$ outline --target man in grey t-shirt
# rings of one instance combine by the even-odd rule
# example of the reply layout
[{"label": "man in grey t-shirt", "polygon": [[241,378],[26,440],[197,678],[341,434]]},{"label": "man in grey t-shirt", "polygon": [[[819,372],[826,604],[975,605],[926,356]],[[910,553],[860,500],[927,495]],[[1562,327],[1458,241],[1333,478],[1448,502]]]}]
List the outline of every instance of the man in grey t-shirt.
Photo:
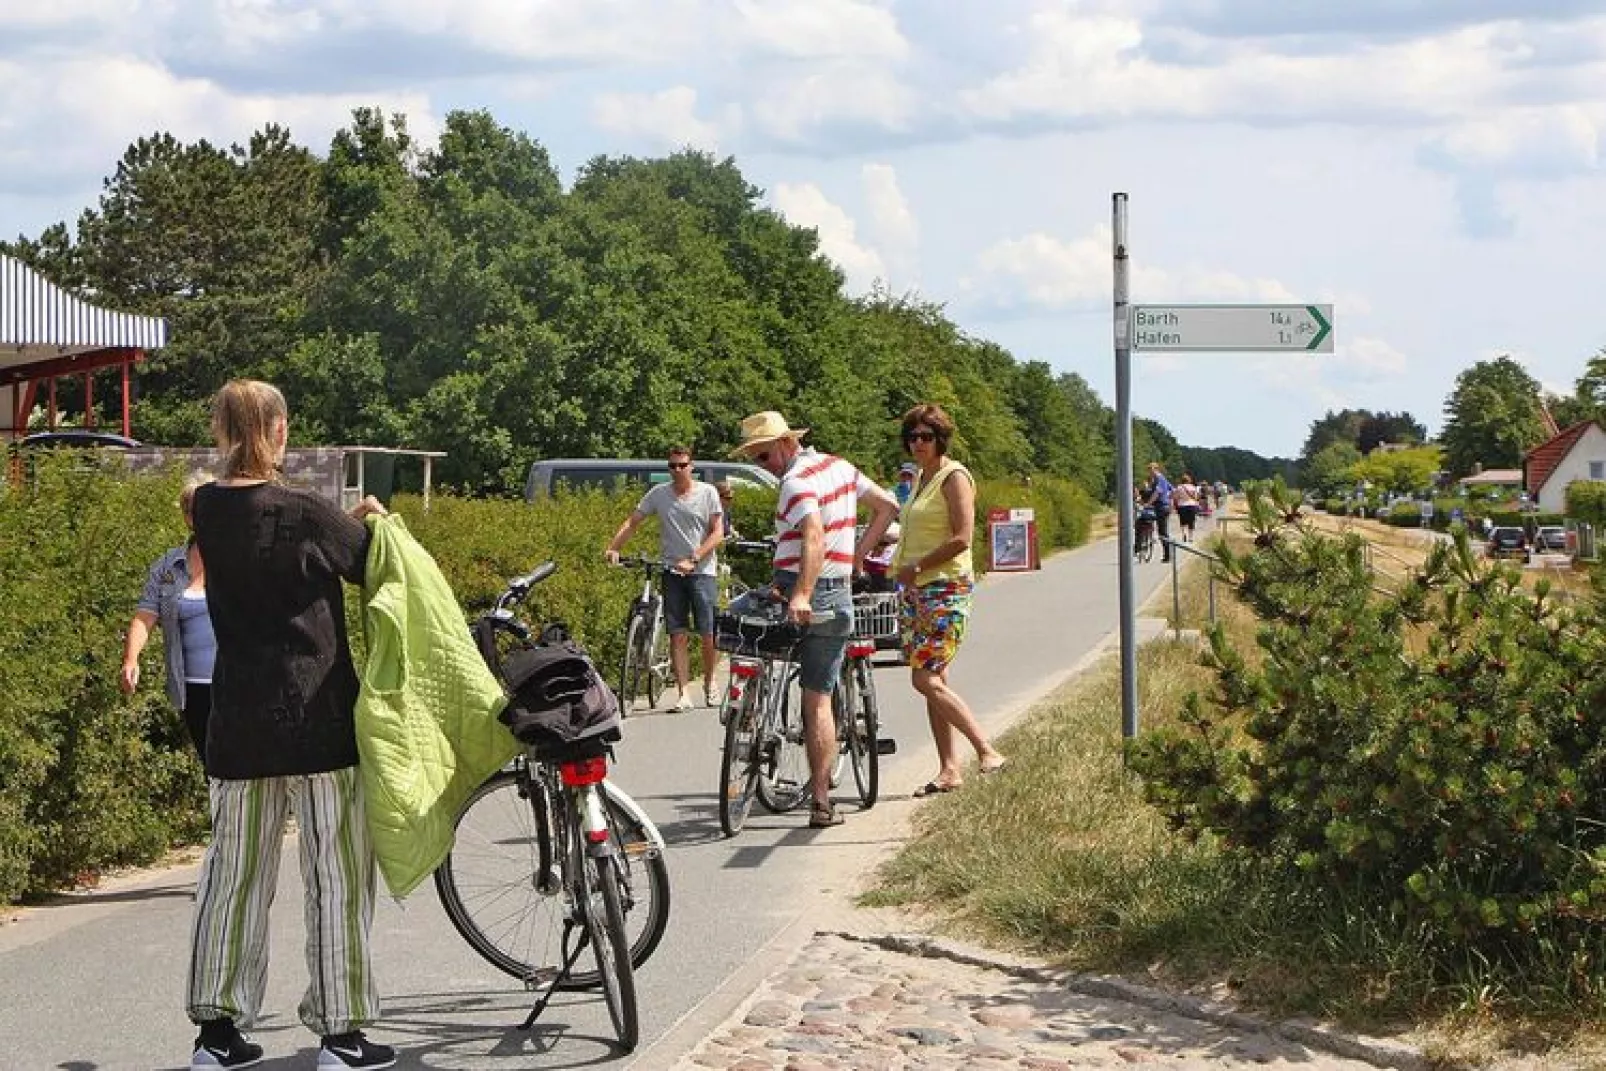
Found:
[{"label": "man in grey t-shirt", "polygon": [[687,693],[689,674],[688,633],[693,617],[702,641],[705,703],[712,708],[720,705],[713,681],[718,659],[714,636],[714,620],[717,598],[717,548],[723,537],[723,506],[715,486],[693,479],[691,450],[676,445],[667,453],[671,480],[650,489],[604,550],[606,559],[617,564],[621,547],[648,516],[658,516],[660,529],[660,558],[667,571],[662,578],[664,615],[671,639],[671,661],[678,689],[675,709],[688,710],[694,705]]}]

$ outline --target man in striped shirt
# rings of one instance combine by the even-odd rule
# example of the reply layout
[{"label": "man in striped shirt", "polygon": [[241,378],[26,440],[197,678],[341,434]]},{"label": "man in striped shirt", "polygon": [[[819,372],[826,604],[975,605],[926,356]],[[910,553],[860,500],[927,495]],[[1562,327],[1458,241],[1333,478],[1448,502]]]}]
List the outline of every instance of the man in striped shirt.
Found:
[{"label": "man in striped shirt", "polygon": [[[852,578],[897,513],[897,500],[845,460],[800,445],[807,428],[791,429],[781,414],[768,410],[743,419],[740,443],[734,453],[747,457],[781,479],[776,518],[775,587],[787,597],[787,619],[811,629],[799,648],[799,671],[813,802],[809,825],[823,829],[843,821],[830,802],[830,773],[838,747],[830,703],[852,629]],[[858,510],[862,499],[872,514],[863,536],[855,541]]]}]

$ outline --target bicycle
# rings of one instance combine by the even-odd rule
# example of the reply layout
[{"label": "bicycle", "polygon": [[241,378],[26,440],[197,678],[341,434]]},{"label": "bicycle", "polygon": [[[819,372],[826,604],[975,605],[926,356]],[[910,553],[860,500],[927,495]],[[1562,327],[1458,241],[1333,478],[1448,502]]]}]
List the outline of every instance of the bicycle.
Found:
[{"label": "bicycle", "polygon": [[638,697],[646,696],[649,709],[656,708],[665,686],[672,674],[668,638],[663,612],[662,595],[653,581],[667,570],[661,562],[643,555],[618,561],[621,567],[642,569],[644,586],[632,604],[625,623],[625,640],[617,695],[622,712],[628,713]]},{"label": "bicycle", "polygon": [[1152,510],[1146,508],[1138,512],[1136,519],[1136,544],[1133,555],[1138,561],[1146,563],[1152,560],[1156,539],[1156,518]]},{"label": "bicycle", "polygon": [[[810,774],[794,653],[808,630],[775,617],[721,615],[715,642],[730,655],[730,680],[720,714],[726,731],[722,752],[719,815],[723,833],[735,837],[744,826],[755,799],[774,814],[794,810],[809,798]],[[879,772],[878,719],[872,667],[875,641],[850,637],[842,674],[832,692],[832,712],[840,748],[830,778],[833,788],[839,781],[843,762],[850,759],[861,804],[867,810],[877,800]]]},{"label": "bicycle", "polygon": [[[551,754],[532,746],[474,791],[458,817],[453,848],[434,875],[437,894],[454,928],[479,955],[541,995],[520,1029],[529,1029],[556,992],[600,987],[622,1047],[632,1051],[639,1040],[639,1019],[633,969],[653,953],[667,928],[669,885],[663,838],[637,804],[607,780],[608,747],[596,738]],[[514,616],[512,608],[557,567],[549,561],[530,574],[516,579],[473,627],[479,650],[502,682],[505,655],[531,644],[531,630]],[[550,625],[541,633],[544,642],[557,642],[568,637],[561,625]],[[593,950],[595,970],[574,969],[587,946]]]},{"label": "bicycle", "polygon": [[878,709],[873,661],[884,638],[897,634],[898,626],[894,605],[892,615],[887,614],[888,597],[885,593],[865,592],[854,596],[854,631],[848,644],[841,679],[832,698],[840,747],[838,771],[844,756],[850,761],[862,809],[871,809],[879,797],[879,756],[895,752],[894,740],[880,740]]}]

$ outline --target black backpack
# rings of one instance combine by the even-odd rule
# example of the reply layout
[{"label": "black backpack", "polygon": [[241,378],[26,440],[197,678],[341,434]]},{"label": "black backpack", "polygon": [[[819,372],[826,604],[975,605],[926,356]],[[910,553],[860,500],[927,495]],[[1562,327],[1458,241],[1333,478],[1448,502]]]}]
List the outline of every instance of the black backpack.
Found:
[{"label": "black backpack", "polygon": [[620,740],[620,710],[612,690],[606,684],[586,651],[570,639],[532,644],[509,653],[502,662],[502,678],[510,700],[499,718],[520,741],[547,756],[598,750],[600,745]]}]

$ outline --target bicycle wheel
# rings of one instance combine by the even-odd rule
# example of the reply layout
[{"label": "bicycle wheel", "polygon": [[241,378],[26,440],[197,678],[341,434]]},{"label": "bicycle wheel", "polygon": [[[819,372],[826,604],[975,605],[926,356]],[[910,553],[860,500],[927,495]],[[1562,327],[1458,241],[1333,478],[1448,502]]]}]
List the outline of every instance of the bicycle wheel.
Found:
[{"label": "bicycle wheel", "polygon": [[[503,770],[473,792],[458,821],[454,848],[433,876],[437,894],[454,928],[479,955],[503,972],[527,982],[562,963],[562,936],[566,916],[556,875],[550,875],[544,892],[535,875],[538,858],[534,807],[520,791],[520,775]],[[608,818],[614,832],[616,857],[625,863],[619,871],[632,963],[639,966],[653,953],[666,930],[670,901],[670,884],[666,860],[644,825],[613,797],[616,790],[604,784]],[[574,970],[560,988],[569,990],[593,988],[600,980],[594,970]]]},{"label": "bicycle wheel", "polygon": [[650,708],[656,710],[670,672],[669,643],[660,602],[653,612],[650,636],[645,638],[642,649],[645,690]]},{"label": "bicycle wheel", "polygon": [[864,809],[873,808],[878,798],[879,780],[878,715],[873,671],[868,659],[854,659],[843,681],[847,723],[847,747],[861,804]]},{"label": "bicycle wheel", "polygon": [[628,714],[639,692],[638,679],[640,672],[640,652],[642,645],[641,634],[647,624],[645,617],[638,611],[633,610],[626,629],[618,695],[621,711]]},{"label": "bicycle wheel", "polygon": [[759,747],[761,736],[762,689],[755,678],[744,690],[739,707],[727,714],[722,759],[722,771],[719,801],[719,816],[721,828],[726,836],[735,836],[741,831],[750,812],[760,776]]},{"label": "bicycle wheel", "polygon": [[1140,540],[1138,556],[1139,560],[1146,563],[1152,560],[1155,540],[1153,536],[1149,535]]},{"label": "bicycle wheel", "polygon": [[760,776],[757,787],[759,801],[774,814],[786,813],[799,807],[810,795],[810,772],[805,742],[805,730],[801,708],[801,690],[798,686],[795,667],[781,666],[775,670],[767,703],[760,746],[761,751]]},{"label": "bicycle wheel", "polygon": [[626,941],[620,884],[613,857],[607,855],[594,857],[581,847],[584,918],[611,1020],[621,1044],[626,1051],[634,1051],[639,1039],[639,1017],[631,958]]}]

